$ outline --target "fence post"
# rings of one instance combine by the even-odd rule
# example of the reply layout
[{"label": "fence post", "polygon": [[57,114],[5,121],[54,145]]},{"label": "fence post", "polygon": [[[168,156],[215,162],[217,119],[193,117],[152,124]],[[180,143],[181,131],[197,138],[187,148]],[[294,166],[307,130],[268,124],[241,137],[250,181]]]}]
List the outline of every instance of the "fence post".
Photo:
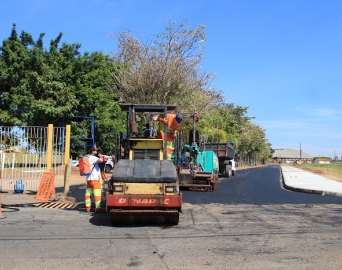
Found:
[{"label": "fence post", "polygon": [[70,153],[70,143],[71,125],[66,125],[65,147],[64,160],[64,194],[68,194],[69,192],[70,181],[71,167],[71,160],[69,159]]},{"label": "fence post", "polygon": [[50,172],[52,168],[52,164],[53,146],[53,124],[49,124],[48,127],[47,147],[47,166],[46,171],[49,172]]}]

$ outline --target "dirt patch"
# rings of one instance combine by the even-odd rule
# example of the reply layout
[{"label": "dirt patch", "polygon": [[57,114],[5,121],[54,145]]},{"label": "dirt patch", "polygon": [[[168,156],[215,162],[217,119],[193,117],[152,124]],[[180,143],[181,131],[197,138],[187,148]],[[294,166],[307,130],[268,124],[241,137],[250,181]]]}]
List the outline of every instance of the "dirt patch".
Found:
[{"label": "dirt patch", "polygon": [[80,171],[79,172],[79,167],[73,166],[71,168],[71,174],[74,175],[79,175]]}]

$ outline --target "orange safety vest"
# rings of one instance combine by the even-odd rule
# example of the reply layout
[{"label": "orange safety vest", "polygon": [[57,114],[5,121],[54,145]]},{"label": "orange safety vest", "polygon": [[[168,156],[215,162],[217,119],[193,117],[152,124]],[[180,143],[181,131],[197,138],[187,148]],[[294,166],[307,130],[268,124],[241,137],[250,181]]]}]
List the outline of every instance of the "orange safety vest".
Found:
[{"label": "orange safety vest", "polygon": [[[171,156],[173,151],[173,139],[172,134],[167,134],[167,144],[166,149],[167,157],[170,161],[171,160]],[[164,132],[162,131],[158,131],[157,134],[157,138],[160,139],[164,139]]]},{"label": "orange safety vest", "polygon": [[181,124],[178,124],[176,121],[176,115],[174,114],[167,114],[167,117],[159,117],[158,119],[159,121],[164,123],[166,122],[168,127],[168,131],[174,134],[176,134],[179,129],[181,126]]}]

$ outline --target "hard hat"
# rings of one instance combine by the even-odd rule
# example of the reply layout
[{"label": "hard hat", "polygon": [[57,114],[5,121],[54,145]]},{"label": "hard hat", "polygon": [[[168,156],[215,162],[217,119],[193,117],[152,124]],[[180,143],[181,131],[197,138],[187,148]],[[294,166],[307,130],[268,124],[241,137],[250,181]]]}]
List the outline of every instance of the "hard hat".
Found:
[{"label": "hard hat", "polygon": [[183,119],[183,118],[182,114],[178,113],[177,114],[175,118],[175,119],[178,124],[182,124],[181,123]]}]

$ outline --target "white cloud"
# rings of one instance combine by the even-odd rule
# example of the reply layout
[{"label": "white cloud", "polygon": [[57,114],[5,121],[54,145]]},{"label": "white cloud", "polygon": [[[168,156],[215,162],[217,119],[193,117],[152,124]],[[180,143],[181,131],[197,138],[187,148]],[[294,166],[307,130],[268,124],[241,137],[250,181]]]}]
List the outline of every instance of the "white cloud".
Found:
[{"label": "white cloud", "polygon": [[318,108],[314,110],[313,111],[313,115],[320,116],[328,116],[335,115],[336,113],[336,111],[327,109]]},{"label": "white cloud", "polygon": [[295,110],[305,114],[309,116],[314,116],[325,117],[335,115],[339,114],[338,113],[337,111],[333,109],[321,108],[300,107],[299,107],[296,107]]}]

